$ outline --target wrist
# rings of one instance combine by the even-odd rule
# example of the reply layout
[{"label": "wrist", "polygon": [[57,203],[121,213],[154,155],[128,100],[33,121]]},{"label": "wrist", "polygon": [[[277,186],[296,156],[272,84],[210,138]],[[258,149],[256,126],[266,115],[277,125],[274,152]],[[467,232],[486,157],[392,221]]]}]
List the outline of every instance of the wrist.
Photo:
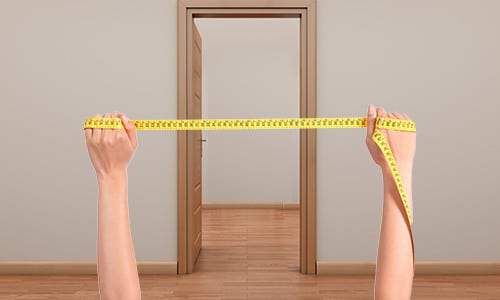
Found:
[{"label": "wrist", "polygon": [[126,172],[116,172],[103,174],[98,175],[99,203],[121,203],[123,199],[127,203],[127,183],[128,181]]},{"label": "wrist", "polygon": [[[399,176],[403,184],[405,193],[411,202],[412,178],[412,172],[413,168],[412,165],[398,165]],[[394,180],[394,178],[389,167],[382,168],[383,178],[384,194],[392,194],[394,198],[399,198],[399,192]],[[384,199],[390,199],[390,197],[384,197]]]},{"label": "wrist", "polygon": [[[413,171],[413,164],[411,163],[397,163],[398,170],[401,176],[402,175],[411,175]],[[386,164],[381,168],[384,176],[388,175],[392,176],[391,170],[389,166]]]},{"label": "wrist", "polygon": [[119,170],[121,171],[117,171],[105,173],[97,173],[97,179],[99,184],[106,183],[115,183],[126,182],[127,180],[127,171],[125,170]]},{"label": "wrist", "polygon": [[[406,181],[411,181],[412,177],[413,170],[413,166],[411,165],[401,165],[403,166],[398,166],[398,169],[401,180]],[[382,173],[384,180],[388,179],[393,182],[393,176],[391,171],[389,167],[388,166],[383,168],[382,169]]]}]

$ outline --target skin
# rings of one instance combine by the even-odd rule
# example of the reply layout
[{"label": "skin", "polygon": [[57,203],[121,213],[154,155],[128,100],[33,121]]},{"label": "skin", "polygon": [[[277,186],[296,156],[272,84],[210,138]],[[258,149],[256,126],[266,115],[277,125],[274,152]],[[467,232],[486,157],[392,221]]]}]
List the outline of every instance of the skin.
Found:
[{"label": "skin", "polygon": [[[141,299],[141,294],[135,256],[130,230],[128,210],[127,167],[137,147],[137,137],[135,127],[125,116],[118,113],[104,114],[104,118],[115,117],[120,117],[126,129],[111,130],[95,129],[85,129],[86,142],[90,158],[95,169],[98,183],[98,237],[97,241],[98,273],[98,278],[100,298],[105,300],[124,299]],[[101,117],[99,114],[94,117]]]},{"label": "skin", "polygon": [[[100,298],[104,300],[125,299],[141,299],[141,293],[134,250],[131,236],[128,212],[127,169],[138,145],[135,126],[122,114],[116,113],[94,116],[108,118],[121,118],[125,129],[85,129],[86,142],[90,158],[95,169],[99,189],[98,198],[98,236],[97,245],[98,267],[98,278]],[[388,166],[383,155],[376,144],[371,139],[377,117],[410,120],[406,114],[386,113],[383,109],[369,105],[366,144],[373,159],[381,168],[383,179],[383,212],[378,251],[375,284],[375,299],[387,300],[396,299],[410,299],[413,279],[413,256],[410,230],[400,198]],[[411,209],[412,205],[412,174],[416,143],[415,133],[396,131],[381,130],[392,149],[408,199]]]},{"label": "skin", "polygon": [[[382,117],[397,119],[409,120],[408,115],[397,113],[387,113],[381,108],[376,108],[370,105],[368,113],[368,124],[366,142],[369,151],[375,163],[381,167],[383,179],[383,212],[378,251],[375,284],[375,299],[394,299],[398,300],[405,299],[410,299],[411,295],[414,272],[413,253],[410,230],[402,203],[388,165],[381,151],[371,138],[375,125],[375,118]],[[381,130],[390,146],[397,164],[411,210],[412,212],[412,177],[413,163],[416,147],[416,133],[388,130]]]}]

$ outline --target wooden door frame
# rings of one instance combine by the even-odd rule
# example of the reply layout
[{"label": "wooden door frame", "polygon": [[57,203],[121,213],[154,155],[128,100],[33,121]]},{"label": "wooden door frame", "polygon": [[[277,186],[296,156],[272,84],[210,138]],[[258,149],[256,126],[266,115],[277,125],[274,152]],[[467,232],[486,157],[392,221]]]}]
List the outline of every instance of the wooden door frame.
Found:
[{"label": "wooden door frame", "polygon": [[[316,117],[316,0],[241,0],[235,1],[213,0],[178,0],[178,119],[186,119],[189,93],[191,86],[191,28],[193,19],[197,17],[210,18],[300,18],[300,117]],[[316,274],[316,129],[300,129],[300,272],[307,274]],[[188,236],[189,220],[188,212],[187,183],[188,168],[187,159],[187,135],[185,131],[179,131],[177,136],[178,178],[178,213],[177,266],[178,274],[184,274],[191,273],[193,263],[188,261],[189,240]]]}]

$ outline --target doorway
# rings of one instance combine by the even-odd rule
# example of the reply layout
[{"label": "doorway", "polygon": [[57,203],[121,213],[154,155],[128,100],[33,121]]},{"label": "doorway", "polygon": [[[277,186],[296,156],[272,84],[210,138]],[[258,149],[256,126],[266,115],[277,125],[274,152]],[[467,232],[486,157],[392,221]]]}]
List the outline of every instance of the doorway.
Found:
[{"label": "doorway", "polygon": [[[202,119],[267,118],[280,118],[299,117],[299,105],[300,99],[299,18],[250,19],[208,18],[195,18],[195,24],[201,36],[203,48],[202,53]],[[202,136],[202,199],[203,209],[224,208],[298,208],[299,201],[299,130],[227,130],[225,131],[203,131]]]},{"label": "doorway", "polygon": [[[232,3],[225,1],[179,0],[178,5],[178,119],[200,118],[198,110],[193,108],[199,97],[195,91],[199,88],[196,67],[199,63],[196,58],[197,44],[196,39],[197,33],[194,24],[194,18],[298,18],[300,22],[300,117],[316,117],[316,93],[315,1],[259,1],[239,1]],[[200,244],[198,229],[201,218],[196,215],[200,213],[201,200],[199,196],[201,185],[198,181],[198,153],[201,147],[201,136],[195,132],[178,132],[178,274],[185,274],[193,271]],[[300,130],[300,256],[300,269],[302,273],[316,274],[316,130]]]}]

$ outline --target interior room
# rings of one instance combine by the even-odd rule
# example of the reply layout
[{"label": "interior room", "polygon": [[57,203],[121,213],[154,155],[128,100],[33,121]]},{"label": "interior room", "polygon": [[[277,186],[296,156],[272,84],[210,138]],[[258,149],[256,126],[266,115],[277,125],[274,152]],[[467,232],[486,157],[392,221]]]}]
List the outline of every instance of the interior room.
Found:
[{"label": "interior room", "polygon": [[[409,281],[407,297],[396,299],[500,299],[500,189],[500,152],[498,112],[500,108],[500,2],[495,0],[432,1],[248,0],[235,1],[185,0],[118,1],[6,0],[0,2],[0,95],[3,129],[0,134],[0,299],[115,299],[104,291],[109,287],[132,286],[125,280],[108,285],[107,277],[130,275],[141,288],[134,293],[146,299],[382,299],[375,277],[383,273],[384,226],[388,210],[388,190],[395,193],[393,212],[397,212],[409,255],[400,254],[411,264]],[[119,219],[104,217],[102,175],[94,157],[110,143],[92,144],[92,133],[120,134],[133,142],[130,126],[137,120],[230,119],[274,119],[278,118],[357,118],[365,123],[354,128],[207,130],[137,130],[137,140],[121,178],[120,192],[108,195],[125,200]],[[398,164],[414,224],[410,221],[404,201],[383,166],[378,166],[371,149],[369,104],[379,107],[376,113],[416,124],[416,146],[411,166]],[[103,227],[120,223],[121,236],[131,241],[103,256],[101,243],[119,240],[113,233],[99,239]],[[122,128],[83,128],[86,118],[110,118],[115,111]],[[122,265],[106,268],[108,261],[127,262],[128,272],[119,272]],[[397,159],[401,148],[391,148]],[[119,260],[127,252],[133,259]]]},{"label": "interior room", "polygon": [[[298,130],[278,131],[263,130],[259,131],[204,131],[202,154],[202,249],[194,270],[217,270],[230,265],[235,270],[245,271],[249,266],[266,268],[273,259],[273,267],[280,270],[288,268],[299,269],[299,134]],[[199,18],[194,20],[202,40],[202,119],[224,119],[280,117],[298,117],[300,104],[300,27],[298,18],[243,18],[239,19]]]}]

